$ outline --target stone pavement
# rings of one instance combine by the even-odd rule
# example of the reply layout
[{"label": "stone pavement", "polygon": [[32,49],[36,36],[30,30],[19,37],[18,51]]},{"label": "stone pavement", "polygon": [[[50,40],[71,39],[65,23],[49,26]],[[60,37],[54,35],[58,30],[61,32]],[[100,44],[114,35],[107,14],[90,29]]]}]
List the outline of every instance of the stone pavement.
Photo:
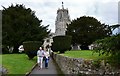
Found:
[{"label": "stone pavement", "polygon": [[33,76],[36,75],[34,76],[38,75],[36,76],[41,75],[51,75],[55,76],[53,75],[58,76],[58,74],[61,74],[61,72],[57,65],[52,58],[50,58],[49,63],[48,69],[45,68],[44,63],[43,61],[43,68],[39,70],[39,67],[37,65],[29,75],[29,76]]}]

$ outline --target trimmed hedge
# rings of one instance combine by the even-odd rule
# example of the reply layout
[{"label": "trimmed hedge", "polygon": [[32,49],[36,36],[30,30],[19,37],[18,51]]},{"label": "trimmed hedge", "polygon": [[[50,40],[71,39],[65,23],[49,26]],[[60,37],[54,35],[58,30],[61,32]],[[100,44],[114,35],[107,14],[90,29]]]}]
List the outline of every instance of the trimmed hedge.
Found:
[{"label": "trimmed hedge", "polygon": [[27,42],[23,42],[23,45],[25,53],[28,55],[29,59],[35,58],[33,57],[36,56],[37,54],[37,52],[39,48],[42,44],[42,42],[38,41],[25,41]]},{"label": "trimmed hedge", "polygon": [[57,36],[53,37],[52,50],[56,52],[59,51],[61,52],[59,53],[64,53],[65,51],[70,49],[71,47],[71,43],[72,37],[70,36]]}]

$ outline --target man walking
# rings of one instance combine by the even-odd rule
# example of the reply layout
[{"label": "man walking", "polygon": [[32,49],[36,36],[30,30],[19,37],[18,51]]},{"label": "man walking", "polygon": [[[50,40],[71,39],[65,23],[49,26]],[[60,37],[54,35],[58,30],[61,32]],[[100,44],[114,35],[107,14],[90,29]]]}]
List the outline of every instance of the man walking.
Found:
[{"label": "man walking", "polygon": [[42,69],[42,65],[44,54],[44,50],[43,52],[42,48],[41,46],[37,52],[37,62],[40,69]]}]

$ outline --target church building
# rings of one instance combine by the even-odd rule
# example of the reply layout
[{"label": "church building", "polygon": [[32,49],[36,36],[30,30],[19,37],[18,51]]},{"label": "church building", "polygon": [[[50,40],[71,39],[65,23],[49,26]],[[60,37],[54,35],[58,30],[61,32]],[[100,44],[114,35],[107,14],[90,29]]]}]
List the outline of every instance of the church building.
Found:
[{"label": "church building", "polygon": [[70,24],[71,22],[68,9],[67,8],[65,9],[62,1],[62,8],[60,10],[60,7],[57,11],[57,15],[55,23],[55,35],[57,36],[61,35],[65,35],[66,30],[67,26],[67,24]]},{"label": "church building", "polygon": [[67,8],[65,9],[62,1],[62,6],[61,10],[60,7],[57,11],[57,14],[55,22],[55,33],[51,33],[51,36],[49,38],[45,38],[44,41],[43,45],[45,49],[46,46],[53,46],[51,44],[53,41],[52,37],[53,38],[55,36],[64,36],[66,31],[67,25],[68,24],[72,23],[71,22],[68,9]]}]

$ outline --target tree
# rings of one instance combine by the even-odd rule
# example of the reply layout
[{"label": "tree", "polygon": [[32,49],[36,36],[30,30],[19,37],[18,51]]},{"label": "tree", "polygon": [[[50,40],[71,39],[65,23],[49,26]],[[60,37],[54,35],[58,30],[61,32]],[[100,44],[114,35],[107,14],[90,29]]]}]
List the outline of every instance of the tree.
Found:
[{"label": "tree", "polygon": [[77,18],[77,19],[72,21],[70,25],[69,23],[66,33],[67,35],[71,35],[72,37],[72,42],[73,46],[75,44],[81,44],[81,48],[84,49],[88,49],[88,45],[92,44],[95,40],[104,38],[105,37],[110,36],[112,34],[111,30],[109,26],[104,24],[101,24],[100,21],[99,21],[96,19],[92,17],[87,16],[89,17],[83,16],[79,18]]},{"label": "tree", "polygon": [[17,4],[15,5],[16,6],[12,5],[7,8],[3,7],[2,13],[3,19],[2,29],[2,33],[3,41],[2,39],[3,45],[9,46],[13,46],[14,48],[14,52],[17,52],[19,46],[25,41],[42,41],[43,39],[43,38],[47,37],[50,31],[50,30],[47,29],[49,25],[45,26],[41,25],[42,20],[39,20],[36,16],[34,10],[33,12],[30,8],[26,8],[24,7],[26,6]]}]

